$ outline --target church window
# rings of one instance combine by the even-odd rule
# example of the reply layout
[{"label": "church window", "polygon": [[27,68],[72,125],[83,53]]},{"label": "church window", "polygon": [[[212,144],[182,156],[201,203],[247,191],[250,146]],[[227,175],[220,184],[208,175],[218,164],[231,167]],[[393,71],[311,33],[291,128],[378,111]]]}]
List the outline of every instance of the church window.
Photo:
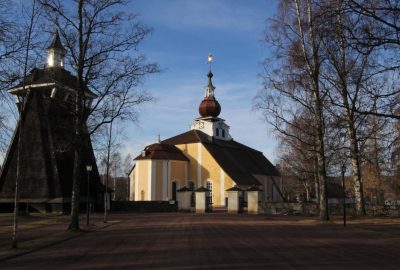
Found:
[{"label": "church window", "polygon": [[222,137],[225,137],[225,131],[226,130],[222,129]]},{"label": "church window", "polygon": [[213,196],[212,190],[213,186],[211,181],[207,181],[206,183],[206,187],[209,191],[209,203],[212,203],[212,194]]},{"label": "church window", "polygon": [[177,191],[178,187],[177,186],[177,182],[175,181],[173,182],[172,183],[172,200],[173,200],[175,201],[177,197]]},{"label": "church window", "polygon": [[219,136],[219,128],[216,128],[216,136]]},{"label": "church window", "polygon": [[192,192],[191,195],[191,206],[195,206],[195,195],[194,191],[195,189],[195,185],[193,181],[189,181],[188,183],[188,187],[191,191]]}]

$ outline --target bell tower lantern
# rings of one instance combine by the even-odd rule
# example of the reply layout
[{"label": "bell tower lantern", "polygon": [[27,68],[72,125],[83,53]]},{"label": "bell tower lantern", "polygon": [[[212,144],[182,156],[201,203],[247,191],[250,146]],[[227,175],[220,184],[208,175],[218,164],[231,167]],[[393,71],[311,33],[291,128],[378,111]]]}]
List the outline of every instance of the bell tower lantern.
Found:
[{"label": "bell tower lantern", "polygon": [[47,53],[47,62],[46,67],[51,68],[55,67],[64,68],[66,50],[63,46],[60,39],[58,31],[57,30],[54,34],[53,39],[49,47],[46,49]]}]

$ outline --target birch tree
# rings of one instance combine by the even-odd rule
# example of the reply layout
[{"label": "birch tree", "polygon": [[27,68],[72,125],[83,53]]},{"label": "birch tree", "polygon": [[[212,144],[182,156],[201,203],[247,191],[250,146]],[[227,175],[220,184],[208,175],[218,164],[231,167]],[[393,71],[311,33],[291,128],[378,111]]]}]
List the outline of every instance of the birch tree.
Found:
[{"label": "birch tree", "polygon": [[316,163],[316,171],[319,187],[319,207],[321,220],[329,220],[326,192],[327,181],[326,174],[326,165],[324,107],[325,94],[321,85],[321,66],[324,61],[324,57],[321,53],[320,47],[321,43],[318,36],[319,28],[324,17],[314,1],[285,1],[281,0],[279,12],[272,21],[268,29],[267,42],[272,45],[276,50],[274,57],[265,61],[265,70],[264,75],[265,83],[264,89],[257,94],[255,108],[261,110],[266,118],[274,127],[279,132],[287,136],[294,136],[291,134],[287,134],[282,126],[293,125],[292,119],[295,115],[299,115],[299,110],[307,109],[312,116],[313,128],[304,131],[315,137],[315,147],[314,151]]}]

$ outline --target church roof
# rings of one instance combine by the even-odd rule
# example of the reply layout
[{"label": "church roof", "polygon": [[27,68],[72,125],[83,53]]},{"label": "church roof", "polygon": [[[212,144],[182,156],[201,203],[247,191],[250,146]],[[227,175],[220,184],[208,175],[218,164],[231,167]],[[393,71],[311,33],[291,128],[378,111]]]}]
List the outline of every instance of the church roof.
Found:
[{"label": "church roof", "polygon": [[166,144],[162,143],[156,143],[146,147],[139,156],[137,156],[134,160],[154,159],[169,160],[174,160],[189,161],[189,160],[178,148],[173,145]]},{"label": "church roof", "polygon": [[[77,88],[77,77],[73,75],[68,71],[63,68],[53,67],[55,68],[50,68],[40,69],[36,68],[32,69],[31,73],[26,77],[25,82],[25,86],[34,85],[39,85],[44,84],[53,83],[68,87],[74,90]],[[22,81],[17,85],[8,91],[11,92],[18,90],[24,85]],[[91,96],[97,96],[92,92],[86,87],[84,87],[86,92]]]},{"label": "church roof", "polygon": [[254,185],[260,185],[260,182],[252,175],[262,175],[277,176],[280,174],[270,161],[261,152],[239,143],[233,140],[227,141],[216,139],[198,130],[191,130],[189,131],[162,141],[162,143],[173,145],[195,143],[202,143],[216,161],[229,176],[235,181],[237,185],[249,186]]}]

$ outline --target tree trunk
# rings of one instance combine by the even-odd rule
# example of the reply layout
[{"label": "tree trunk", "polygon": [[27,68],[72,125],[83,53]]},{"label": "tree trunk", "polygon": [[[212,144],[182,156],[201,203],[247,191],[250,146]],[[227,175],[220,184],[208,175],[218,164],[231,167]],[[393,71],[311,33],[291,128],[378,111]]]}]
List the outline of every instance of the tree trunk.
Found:
[{"label": "tree trunk", "polygon": [[363,189],[360,166],[359,151],[356,133],[354,129],[354,125],[348,125],[348,129],[350,140],[350,149],[352,168],[352,173],[354,184],[355,199],[356,213],[357,215],[362,216],[366,215],[365,209]]},{"label": "tree trunk", "polygon": [[75,146],[74,160],[73,175],[73,186],[71,204],[71,219],[70,224],[68,229],[74,231],[76,231],[80,229],[79,222],[79,213],[80,209],[79,205],[80,197],[80,190],[81,174],[82,162],[81,158],[82,156],[81,154],[80,147]]},{"label": "tree trunk", "polygon": [[319,200],[320,220],[329,220],[329,216],[327,199],[327,190],[326,167],[325,154],[323,124],[322,112],[321,105],[321,101],[318,102],[319,98],[319,94],[315,94],[318,98],[316,98],[316,108],[317,113],[316,117],[317,135],[317,153],[316,151],[317,159],[317,168],[319,188]]},{"label": "tree trunk", "polygon": [[77,92],[75,96],[74,112],[75,116],[74,123],[75,128],[74,149],[75,147],[74,156],[73,179],[72,197],[71,200],[71,217],[69,229],[74,231],[80,229],[79,224],[79,212],[80,190],[80,185],[82,173],[82,142],[83,128],[85,121],[83,110],[84,99],[83,76],[84,59],[83,38],[83,0],[79,0],[78,5],[78,20],[79,24],[78,31],[78,41],[79,51],[77,71]]},{"label": "tree trunk", "polygon": [[[347,127],[350,146],[350,152],[352,167],[352,173],[354,184],[356,211],[356,215],[365,215],[365,211],[362,181],[361,176],[360,152],[358,145],[357,134],[355,120],[349,100],[349,96],[348,79],[350,76],[347,66],[347,53],[346,48],[345,35],[343,31],[344,27],[342,24],[342,16],[340,12],[337,12],[338,25],[337,29],[338,37],[338,42],[340,50],[340,56],[337,67],[337,71],[339,78],[339,86],[344,108],[344,114]],[[339,6],[342,2],[338,2]],[[357,101],[354,99],[353,103]]]},{"label": "tree trunk", "polygon": [[302,53],[307,66],[309,77],[312,83],[311,90],[314,100],[313,99],[315,112],[314,117],[314,122],[316,130],[316,147],[317,169],[319,188],[319,200],[320,220],[329,220],[326,186],[327,187],[325,154],[324,137],[324,130],[323,105],[321,98],[319,85],[320,81],[319,79],[320,71],[320,56],[316,39],[316,32],[312,8],[313,4],[311,0],[308,0],[307,5],[307,20],[308,24],[306,29],[309,33],[309,39],[305,39],[305,30],[302,22],[301,9],[301,5],[299,0],[295,0],[298,27],[301,39]]}]

